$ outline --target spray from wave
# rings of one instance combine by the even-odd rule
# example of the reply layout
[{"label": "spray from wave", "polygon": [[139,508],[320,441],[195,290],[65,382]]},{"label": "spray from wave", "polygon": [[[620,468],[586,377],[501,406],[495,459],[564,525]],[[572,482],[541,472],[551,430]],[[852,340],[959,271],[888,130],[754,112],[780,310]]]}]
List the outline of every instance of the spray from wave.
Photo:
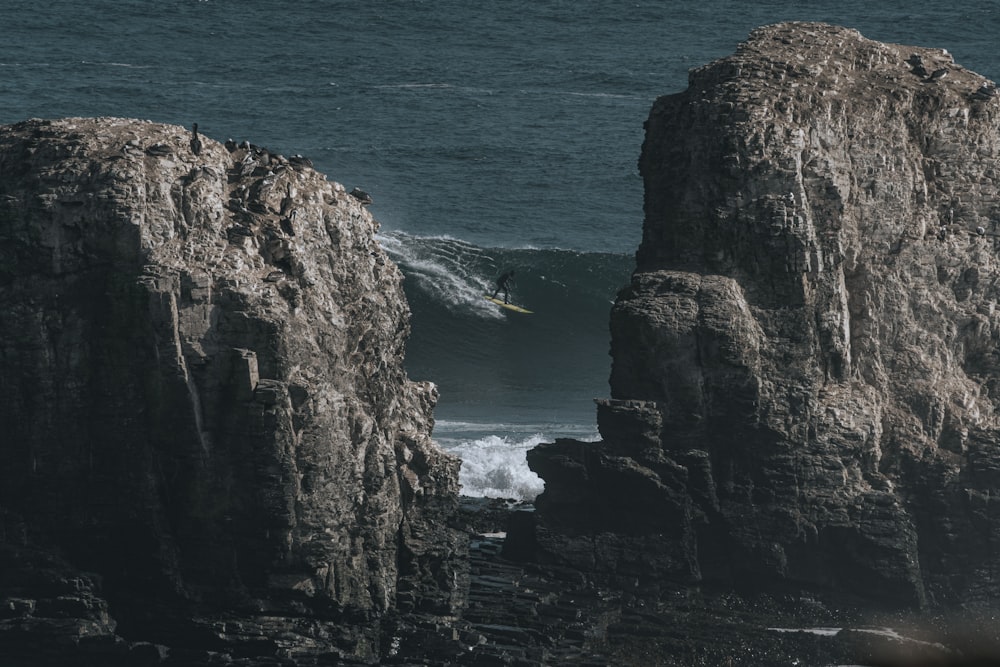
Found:
[{"label": "spray from wave", "polygon": [[[552,442],[554,438],[541,432],[529,433],[531,427],[518,427],[511,430],[511,425],[493,424],[476,424],[444,421],[437,424],[435,429],[444,432],[435,438],[439,445],[461,458],[460,480],[461,492],[464,496],[512,499],[531,502],[544,490],[544,482],[528,467],[526,456],[528,451],[541,443]],[[555,432],[560,437],[571,437],[584,441],[596,441],[599,437],[595,428],[563,425]],[[478,436],[484,430],[495,431],[492,435]]]},{"label": "spray from wave", "polygon": [[451,451],[462,459],[460,482],[463,495],[477,497],[508,498],[531,501],[544,490],[544,482],[529,469],[526,460],[527,451],[546,440],[540,433],[523,440],[518,440],[494,435],[458,444]]},{"label": "spray from wave", "polygon": [[486,250],[464,241],[447,237],[417,237],[397,232],[379,235],[378,239],[385,250],[403,269],[409,282],[410,292],[418,291],[428,299],[454,311],[461,311],[475,316],[496,319],[503,315],[493,306],[481,298],[483,294],[492,288],[492,283],[482,271],[482,267],[495,265],[495,260]]}]

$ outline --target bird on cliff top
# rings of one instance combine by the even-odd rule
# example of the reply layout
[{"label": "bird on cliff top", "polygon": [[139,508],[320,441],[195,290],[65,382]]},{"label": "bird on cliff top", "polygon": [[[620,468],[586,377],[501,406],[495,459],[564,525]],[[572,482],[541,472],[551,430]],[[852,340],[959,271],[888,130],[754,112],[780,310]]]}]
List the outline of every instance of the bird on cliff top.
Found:
[{"label": "bird on cliff top", "polygon": [[192,136],[190,142],[190,146],[192,153],[196,156],[200,154],[202,147],[202,143],[199,137],[198,132],[198,124],[193,122],[192,131]]},{"label": "bird on cliff top", "polygon": [[910,65],[912,73],[922,78],[927,76],[927,71],[924,66],[921,56],[917,54],[912,54],[905,62]]},{"label": "bird on cliff top", "polygon": [[363,205],[368,205],[373,203],[373,199],[368,193],[364,191],[359,188],[355,187],[349,194],[356,199]]},{"label": "bird on cliff top", "polygon": [[153,156],[158,156],[162,157],[170,155],[171,151],[170,147],[165,144],[154,144],[146,148],[146,153]]},{"label": "bird on cliff top", "polygon": [[286,192],[280,204],[279,215],[286,216],[291,210],[294,203],[293,189],[290,183],[286,185]]},{"label": "bird on cliff top", "polygon": [[931,82],[935,82],[946,77],[949,71],[947,68],[940,68],[933,71],[928,78],[927,81]]},{"label": "bird on cliff top", "polygon": [[257,165],[256,161],[251,153],[247,153],[244,157],[240,164],[240,177],[244,178],[248,176],[253,172]]},{"label": "bird on cliff top", "polygon": [[996,96],[998,92],[996,85],[984,84],[972,94],[973,98],[981,100],[989,100]]}]

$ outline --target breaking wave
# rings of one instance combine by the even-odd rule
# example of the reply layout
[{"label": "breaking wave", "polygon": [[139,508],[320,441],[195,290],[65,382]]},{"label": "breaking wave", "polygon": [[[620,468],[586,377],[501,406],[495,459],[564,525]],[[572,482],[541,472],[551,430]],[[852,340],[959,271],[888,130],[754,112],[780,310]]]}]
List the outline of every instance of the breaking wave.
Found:
[{"label": "breaking wave", "polygon": [[[441,397],[436,408],[435,441],[463,458],[462,483],[464,495],[533,499],[542,489],[541,481],[526,467],[525,454],[533,446],[559,438],[596,439],[594,398],[607,396],[610,370],[608,322],[611,306],[619,289],[627,283],[634,264],[631,255],[530,248],[485,248],[454,237],[419,237],[400,232],[381,233],[379,241],[405,274],[404,287],[412,312],[406,356],[407,373],[414,379],[434,381]],[[516,271],[511,301],[534,311],[529,315],[508,312],[482,298],[494,290],[496,276],[508,268]]]}]

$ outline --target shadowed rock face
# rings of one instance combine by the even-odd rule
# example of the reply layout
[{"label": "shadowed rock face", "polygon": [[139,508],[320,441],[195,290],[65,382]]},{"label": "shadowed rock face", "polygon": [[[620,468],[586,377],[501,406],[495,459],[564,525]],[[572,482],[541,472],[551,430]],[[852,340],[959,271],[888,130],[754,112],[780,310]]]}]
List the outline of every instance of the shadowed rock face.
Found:
[{"label": "shadowed rock face", "polygon": [[[621,292],[611,315],[611,399],[598,402],[602,444],[560,442],[536,449],[528,458],[546,482],[535,536],[543,553],[617,575],[827,590],[908,606],[993,600],[1000,591],[1000,447],[997,407],[1000,270],[1000,98],[979,90],[987,82],[940,50],[876,43],[851,30],[820,24],[790,23],[756,29],[734,55],[692,71],[688,91],[656,100],[649,117],[640,165],[646,188],[644,235],[632,284]],[[913,53],[928,72],[947,68],[948,76],[936,80],[919,73]]]},{"label": "shadowed rock face", "polygon": [[[438,450],[429,438],[436,395],[433,385],[408,381],[402,365],[409,315],[398,271],[373,239],[377,225],[360,202],[305,164],[249,145],[226,147],[204,136],[197,156],[185,129],[120,118],[29,121],[0,129],[0,460],[0,539],[15,562],[17,548],[54,547],[76,568],[98,573],[119,624],[160,626],[180,607],[269,616],[366,619],[396,608],[450,611],[461,568],[453,561],[459,539],[445,524],[457,496],[458,460]],[[4,591],[23,597],[10,565]],[[337,642],[318,632],[315,646]]]}]

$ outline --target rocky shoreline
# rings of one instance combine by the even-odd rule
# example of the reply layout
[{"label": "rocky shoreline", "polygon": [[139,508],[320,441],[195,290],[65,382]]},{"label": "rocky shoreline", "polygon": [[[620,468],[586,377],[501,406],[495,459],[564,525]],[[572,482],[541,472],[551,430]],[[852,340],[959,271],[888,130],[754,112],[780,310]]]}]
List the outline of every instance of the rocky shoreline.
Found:
[{"label": "rocky shoreline", "polygon": [[748,588],[741,592],[725,588],[676,585],[665,594],[598,581],[576,569],[522,560],[506,544],[507,529],[535,511],[532,505],[514,501],[462,498],[462,512],[470,531],[470,580],[464,612],[438,634],[437,643],[428,639],[429,624],[413,627],[413,635],[400,634],[399,655],[386,659],[384,664],[520,665],[526,667],[557,664],[592,665],[736,666],[841,665],[901,666],[905,665],[996,664],[1000,639],[988,610],[950,618],[888,610],[874,611],[860,599],[856,607],[792,593],[774,594]]},{"label": "rocky shoreline", "polygon": [[[5,598],[0,609],[0,653],[11,666],[86,665],[238,666],[395,665],[512,665],[531,667],[556,664],[591,665],[735,666],[834,665],[993,664],[1000,641],[991,618],[970,616],[961,622],[889,612],[878,613],[840,607],[812,598],[678,586],[667,595],[650,595],[645,591],[598,583],[579,571],[512,559],[504,556],[505,529],[533,507],[520,502],[462,497],[460,515],[469,539],[469,577],[461,612],[454,616],[391,613],[364,623],[382,656],[366,659],[327,649],[310,652],[304,634],[273,633],[263,617],[255,623],[206,618],[161,633],[163,643],[130,639],[114,632],[95,575],[82,574],[44,552],[0,550]],[[357,622],[338,622],[346,638],[358,632]],[[51,597],[33,599],[16,595],[45,590]]]},{"label": "rocky shoreline", "polygon": [[193,134],[185,128],[121,118],[34,120],[0,128],[0,540],[0,657],[5,667],[73,665],[269,666],[370,665],[979,665],[1000,664],[1000,637],[993,621],[1000,578],[1000,524],[993,509],[1000,497],[1000,311],[1000,101],[996,86],[938,49],[882,44],[835,25],[790,23],[758,28],[733,55],[692,71],[688,90],[655,101],[639,163],[646,191],[644,231],[635,274],[611,310],[611,397],[596,401],[601,442],[563,440],[538,446],[527,457],[546,487],[533,505],[460,497],[457,461],[431,439],[436,388],[407,378],[403,363],[410,320],[399,271],[378,245],[367,198],[315,172],[307,159]]}]

